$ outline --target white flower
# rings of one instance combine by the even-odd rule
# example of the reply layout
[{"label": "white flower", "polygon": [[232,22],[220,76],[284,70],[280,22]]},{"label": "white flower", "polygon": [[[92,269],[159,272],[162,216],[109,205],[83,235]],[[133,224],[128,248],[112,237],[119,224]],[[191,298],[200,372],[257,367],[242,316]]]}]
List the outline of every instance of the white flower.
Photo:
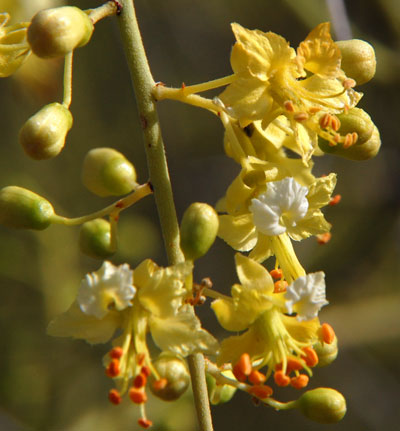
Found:
[{"label": "white flower", "polygon": [[288,286],[285,295],[286,303],[285,301],[286,308],[289,314],[296,312],[298,321],[310,320],[317,317],[319,311],[323,306],[328,304],[325,294],[325,274],[321,271],[319,272],[313,273],[297,278],[292,284]]},{"label": "white flower", "polygon": [[253,222],[258,231],[269,236],[279,235],[285,232],[289,228],[296,226],[296,222],[304,218],[307,213],[309,205],[306,195],[308,194],[308,188],[301,185],[291,177],[287,177],[280,181],[267,183],[267,191],[261,194],[256,198],[252,199],[251,204],[249,208],[253,216]]},{"label": "white flower", "polygon": [[131,300],[135,297],[136,289],[133,285],[133,273],[128,264],[124,264],[117,267],[106,260],[97,272],[90,273],[83,279],[78,293],[77,300],[81,310],[86,314],[101,319],[112,309],[119,311],[131,306]]}]

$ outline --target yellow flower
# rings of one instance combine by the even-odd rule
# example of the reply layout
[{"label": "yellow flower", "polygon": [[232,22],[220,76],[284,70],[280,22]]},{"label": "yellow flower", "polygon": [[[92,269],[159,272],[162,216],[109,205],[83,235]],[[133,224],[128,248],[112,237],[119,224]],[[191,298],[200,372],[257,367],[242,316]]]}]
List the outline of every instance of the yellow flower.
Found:
[{"label": "yellow flower", "polygon": [[[334,144],[345,140],[337,133],[338,125],[334,115],[345,112],[357,104],[361,96],[352,89],[355,84],[354,80],[348,79],[340,67],[341,59],[340,50],[330,37],[330,23],[322,23],[314,29],[298,47],[297,52],[280,36],[271,32],[265,33],[258,30],[248,30],[237,24],[231,25],[236,38],[231,57],[231,64],[236,78],[219,96],[230,116],[237,119],[242,128],[255,121],[262,120],[262,128],[266,130],[271,123],[284,131],[290,129],[294,145],[305,161],[309,159],[317,145],[317,135]],[[282,134],[281,141],[286,138]],[[271,129],[267,135],[272,133]]]},{"label": "yellow flower", "polygon": [[[229,331],[245,331],[241,335],[231,336],[222,342],[217,361],[219,366],[230,362],[235,373],[235,366],[243,355],[249,355],[254,370],[268,366],[267,377],[273,372],[277,371],[275,378],[276,384],[284,386],[290,383],[297,387],[309,379],[304,377],[299,378],[299,370],[304,369],[311,375],[310,368],[318,363],[318,356],[312,346],[323,340],[323,331],[317,316],[319,309],[326,304],[324,274],[321,272],[300,277],[288,287],[286,292],[274,293],[274,284],[270,275],[264,267],[251,259],[237,253],[236,258],[237,273],[240,283],[232,287],[232,297],[223,297],[214,301],[212,307],[220,324]],[[296,375],[291,380],[288,376],[293,370]],[[288,316],[293,311],[297,311],[297,316]]]},{"label": "yellow flower", "polygon": [[30,23],[23,22],[9,26],[6,26],[10,18],[9,14],[3,12],[0,16],[0,77],[6,77],[11,75],[20,67],[30,54],[30,49],[26,39],[27,28]]}]

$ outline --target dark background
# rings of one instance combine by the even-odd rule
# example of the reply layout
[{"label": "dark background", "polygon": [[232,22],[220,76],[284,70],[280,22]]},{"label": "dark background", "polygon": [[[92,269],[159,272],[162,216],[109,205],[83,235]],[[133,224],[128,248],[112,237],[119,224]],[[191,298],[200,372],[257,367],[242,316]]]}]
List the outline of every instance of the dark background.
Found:
[{"label": "dark background", "polygon": [[[330,386],[342,391],[348,401],[348,412],[343,421],[333,427],[311,423],[295,411],[278,413],[264,406],[255,407],[246,394],[237,394],[229,404],[212,408],[216,430],[240,431],[245,429],[315,431],[327,428],[339,431],[391,431],[397,429],[399,421],[400,365],[399,218],[399,175],[400,3],[392,0],[353,0],[345,2],[353,37],[367,40],[375,46],[378,61],[377,74],[373,81],[358,89],[366,94],[358,105],[369,113],[381,132],[382,148],[377,157],[367,162],[353,162],[327,156],[316,160],[316,173],[338,172],[337,192],[342,195],[341,204],[326,211],[327,218],[333,225],[331,243],[320,247],[313,238],[295,245],[306,271],[325,270],[329,305],[320,313],[321,320],[330,322],[338,333],[340,356],[330,367],[316,370],[309,387]],[[128,400],[117,408],[107,403],[109,384],[100,361],[108,346],[90,346],[84,342],[52,338],[46,335],[46,327],[51,318],[65,310],[73,300],[83,275],[98,268],[101,263],[80,254],[77,244],[78,229],[54,226],[43,232],[0,230],[0,430],[90,431],[135,430],[138,411]],[[14,184],[31,189],[49,199],[60,215],[76,216],[92,212],[113,201],[92,196],[80,183],[80,168],[85,153],[93,147],[112,146],[123,152],[135,164],[140,182],[147,181],[146,163],[129,75],[114,17],[97,24],[91,42],[75,53],[72,112],[75,122],[62,155],[50,161],[38,162],[27,159],[18,143],[18,131],[27,118],[45,104],[62,99],[62,63],[30,60],[17,75],[0,81],[0,187]],[[256,28],[282,34],[295,48],[318,23],[333,19],[324,0],[214,0],[136,0],[137,13],[154,78],[172,86],[202,82],[230,74],[229,54],[234,41],[229,24],[235,21],[250,29]],[[216,203],[237,173],[238,167],[223,154],[223,130],[217,118],[196,108],[164,100],[159,109],[178,215],[193,201]],[[112,261],[117,264],[127,262],[133,267],[149,256],[160,264],[166,263],[153,200],[147,198],[122,214],[120,225],[120,249]],[[197,280],[210,275],[216,289],[227,292],[236,280],[232,250],[218,239],[209,254],[198,262],[195,275]],[[189,431],[197,428],[191,399],[189,395],[178,403],[166,404],[151,399],[148,411],[157,431]],[[48,7],[49,2],[0,0],[0,9],[12,11],[15,20],[29,20],[36,8]],[[199,312],[206,327],[223,336],[206,304]],[[288,400],[299,396],[297,391],[285,389],[275,392],[278,399]],[[83,9],[98,6],[99,1],[69,1]],[[340,1],[330,1],[334,13],[340,12]],[[340,29],[335,39],[347,37]]]}]

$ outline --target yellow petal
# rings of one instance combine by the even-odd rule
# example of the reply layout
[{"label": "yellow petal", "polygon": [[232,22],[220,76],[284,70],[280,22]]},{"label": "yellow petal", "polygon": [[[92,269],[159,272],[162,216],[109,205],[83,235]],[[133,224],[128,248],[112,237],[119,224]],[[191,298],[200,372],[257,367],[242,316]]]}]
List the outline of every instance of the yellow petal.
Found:
[{"label": "yellow petal", "polygon": [[249,256],[252,260],[253,259],[258,262],[263,262],[271,256],[273,255],[273,251],[271,245],[271,241],[270,237],[267,236],[259,233],[258,236],[258,240],[256,245],[250,253]]},{"label": "yellow petal", "polygon": [[320,327],[320,323],[318,317],[307,321],[298,321],[296,317],[282,315],[281,319],[289,333],[293,338],[300,342],[308,343],[312,343],[318,340],[317,332]]},{"label": "yellow petal", "polygon": [[261,292],[267,294],[272,293],[274,288],[272,279],[269,273],[266,268],[252,259],[245,256],[237,252],[235,256],[236,268],[237,274],[240,281],[243,286],[249,289],[256,289]]},{"label": "yellow petal", "polygon": [[241,312],[240,308],[236,307],[232,300],[218,299],[212,302],[211,307],[215,313],[218,320],[221,326],[226,330],[235,332],[237,331],[241,331],[247,328],[251,322],[252,316],[245,314],[244,316]]},{"label": "yellow petal", "polygon": [[241,216],[221,215],[219,218],[220,221],[218,235],[221,238],[237,251],[249,251],[254,247],[257,241],[257,233],[252,221],[251,214],[239,215]]},{"label": "yellow petal", "polygon": [[317,235],[322,233],[329,232],[331,228],[331,224],[327,222],[324,216],[320,210],[315,210],[314,212],[307,214],[305,218],[297,222],[297,225],[288,229],[288,233],[291,238],[297,241],[307,238],[313,235]]}]

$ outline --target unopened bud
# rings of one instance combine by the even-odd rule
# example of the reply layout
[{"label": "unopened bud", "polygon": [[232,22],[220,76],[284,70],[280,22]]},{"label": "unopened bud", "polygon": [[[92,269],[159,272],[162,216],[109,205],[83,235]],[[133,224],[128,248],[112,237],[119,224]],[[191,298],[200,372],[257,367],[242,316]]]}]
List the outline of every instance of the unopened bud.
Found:
[{"label": "unopened bud", "polygon": [[66,107],[58,103],[53,103],[43,107],[43,108],[27,120],[20,130],[19,140],[26,153],[35,160],[41,160],[53,158],[59,154],[65,145],[66,136],[72,126],[73,120],[72,115]]},{"label": "unopened bud", "polygon": [[111,230],[110,223],[103,219],[99,218],[98,219],[92,220],[85,223],[81,226],[79,241],[80,250],[85,254],[94,258],[101,259],[106,259],[115,253],[115,251],[112,247],[111,242]]},{"label": "unopened bud", "polygon": [[93,193],[101,197],[112,196],[119,196],[129,193],[137,186],[136,179],[136,172],[132,163],[121,153],[111,148],[97,148],[88,152],[83,163],[82,176],[83,184]]},{"label": "unopened bud", "polygon": [[341,393],[331,388],[317,388],[306,392],[296,401],[296,405],[306,417],[318,423],[327,424],[339,422],[344,416],[346,412],[346,403],[345,399]]},{"label": "unopened bud", "polygon": [[52,216],[54,215],[54,210],[51,204],[44,198],[29,190],[16,186],[9,186],[0,190],[0,224],[10,227],[16,228],[42,230],[46,228],[50,225]]},{"label": "unopened bud", "polygon": [[188,388],[190,381],[190,376],[186,362],[182,359],[169,353],[162,353],[153,363],[153,365],[157,371],[161,379],[166,379],[166,385],[160,388],[155,385],[156,381],[153,375],[149,376],[150,382],[150,387],[153,394],[165,401],[173,401],[179,398]]},{"label": "unopened bud", "polygon": [[205,255],[215,240],[218,231],[219,221],[217,213],[210,205],[203,203],[193,203],[188,207],[183,216],[180,228],[181,235],[180,246],[187,260],[194,260]]},{"label": "unopened bud", "polygon": [[[228,385],[221,385],[217,384],[215,378],[208,373],[206,376],[207,387],[210,401],[211,404],[216,405],[225,403],[231,400],[235,393],[238,388]],[[221,373],[230,378],[235,379],[234,374],[228,370]]]},{"label": "unopened bud", "polygon": [[340,50],[342,55],[341,66],[346,75],[356,81],[357,85],[360,85],[365,83],[372,79],[375,74],[376,68],[376,61],[374,48],[369,43],[362,40],[354,39],[349,40],[339,41],[336,43]]},{"label": "unopened bud", "polygon": [[331,344],[319,342],[313,345],[313,349],[314,349],[318,356],[318,362],[317,367],[321,367],[329,365],[335,360],[338,354],[337,337],[335,336],[334,340]]},{"label": "unopened bud", "polygon": [[51,58],[64,56],[76,48],[83,46],[89,42],[94,29],[93,23],[87,14],[79,8],[71,6],[65,6],[57,8],[43,10],[39,12],[34,16],[28,29],[28,41],[33,52],[38,56],[44,58]]}]

